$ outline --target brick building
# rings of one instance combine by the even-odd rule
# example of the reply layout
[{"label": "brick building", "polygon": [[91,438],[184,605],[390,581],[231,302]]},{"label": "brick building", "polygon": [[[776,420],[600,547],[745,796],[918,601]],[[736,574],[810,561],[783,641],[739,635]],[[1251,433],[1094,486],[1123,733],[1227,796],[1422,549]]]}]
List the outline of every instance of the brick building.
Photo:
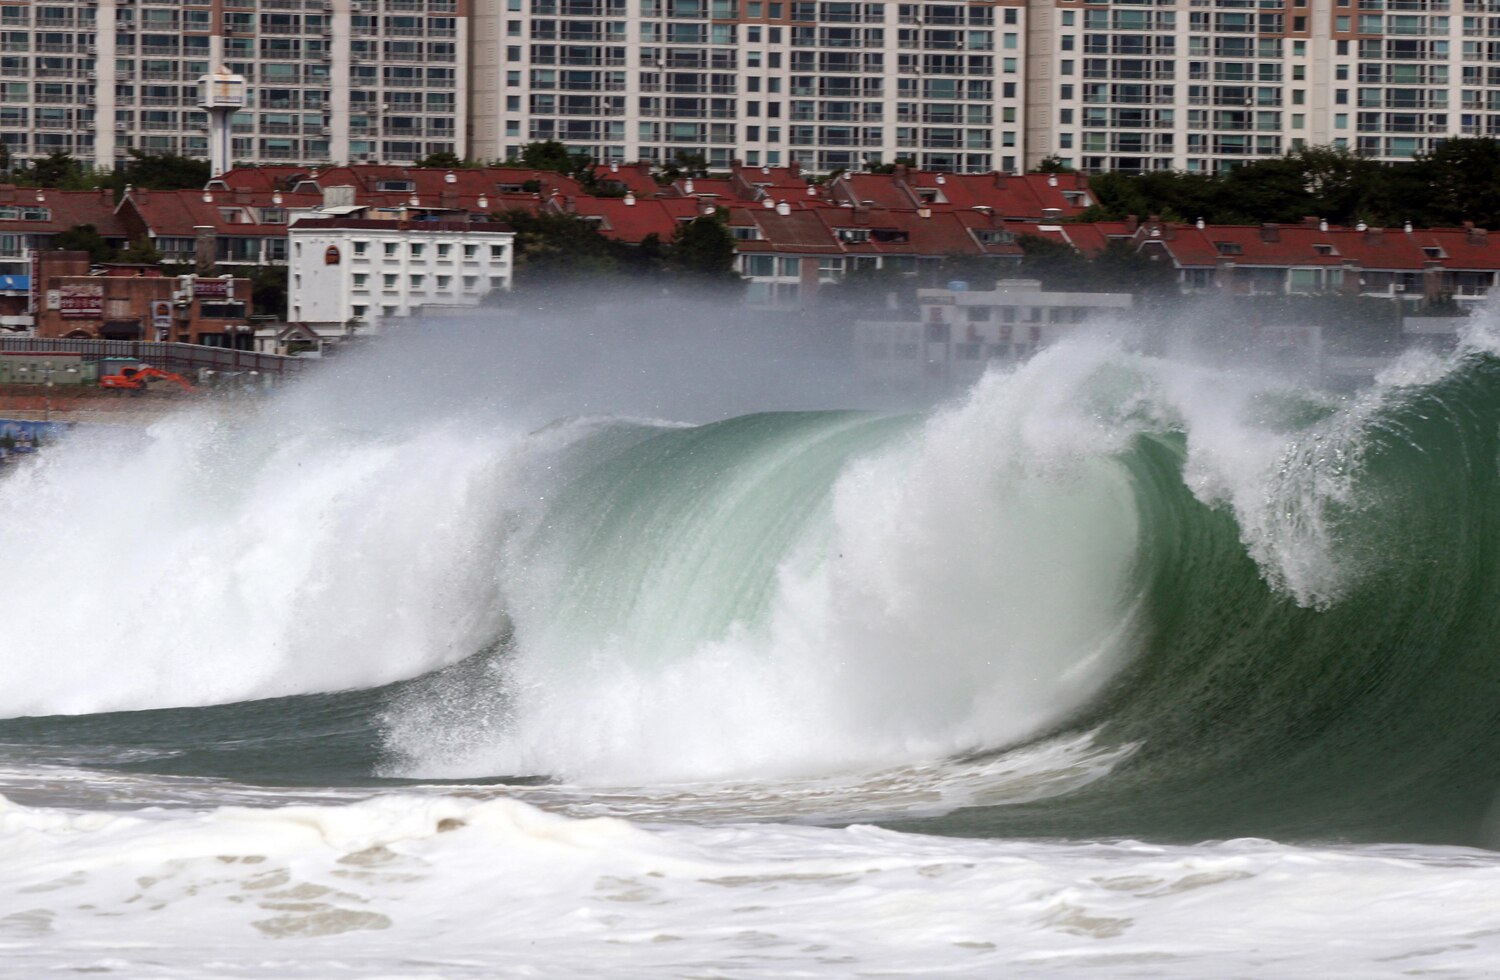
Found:
[{"label": "brick building", "polygon": [[91,269],[87,252],[54,251],[37,253],[33,289],[37,338],[160,340],[251,350],[252,343],[250,281],[243,279],[164,275],[159,267],[115,264]]}]

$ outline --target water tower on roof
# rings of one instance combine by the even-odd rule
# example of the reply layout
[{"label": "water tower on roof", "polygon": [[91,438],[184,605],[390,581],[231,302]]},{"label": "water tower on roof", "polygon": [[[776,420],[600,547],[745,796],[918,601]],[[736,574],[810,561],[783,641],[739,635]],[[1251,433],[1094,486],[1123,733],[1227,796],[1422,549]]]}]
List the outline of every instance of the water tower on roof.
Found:
[{"label": "water tower on roof", "polygon": [[211,176],[218,177],[230,167],[230,117],[246,105],[246,81],[244,77],[230,72],[222,67],[199,78],[198,85],[199,92],[198,105],[208,114]]}]

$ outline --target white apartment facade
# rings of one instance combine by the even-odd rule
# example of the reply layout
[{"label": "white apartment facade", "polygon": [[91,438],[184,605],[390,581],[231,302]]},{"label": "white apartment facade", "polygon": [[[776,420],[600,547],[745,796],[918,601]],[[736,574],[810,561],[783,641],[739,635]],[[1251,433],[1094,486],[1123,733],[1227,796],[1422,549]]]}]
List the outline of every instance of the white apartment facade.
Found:
[{"label": "white apartment facade", "polygon": [[382,321],[421,314],[422,309],[477,306],[489,293],[512,288],[514,232],[504,225],[453,221],[415,221],[339,218],[315,218],[298,221],[289,228],[288,285],[288,320],[308,324],[323,332],[344,333],[378,328]]},{"label": "white apartment facade", "polygon": [[0,5],[0,137],[17,159],[62,151],[101,168],[111,167],[131,150],[207,157],[207,117],[197,106],[197,80],[222,66],[248,80],[248,106],[232,118],[232,160],[245,163],[412,162],[439,151],[465,155],[468,81],[468,0],[14,0]]},{"label": "white apartment facade", "polygon": [[1404,160],[1448,136],[1500,136],[1500,0],[864,0],[10,0],[0,3],[0,139],[21,159],[62,151],[107,168],[133,149],[207,156],[206,118],[196,105],[196,79],[220,65],[247,78],[250,104],[232,119],[232,159],[248,163],[409,163],[436,152],[502,160],[532,140],[557,139],[606,163],[700,153],[711,167],[800,164],[816,173],[909,159],[927,170],[1016,172],[1053,155],[1087,171],[1174,169],[1210,171],[1307,145],[1336,144],[1379,159]]},{"label": "white apartment facade", "polygon": [[[1078,330],[1082,324],[1125,315],[1134,306],[1131,294],[1052,291],[1043,289],[1039,280],[999,280],[992,290],[978,291],[956,288],[918,290],[916,316],[860,321],[854,325],[855,366],[863,378],[898,387],[926,385],[973,385],[991,363],[1015,363]],[[1117,331],[1131,333],[1126,342],[1138,342],[1134,328],[1119,320],[1114,325]]]},{"label": "white apartment facade", "polygon": [[1331,145],[1383,160],[1406,160],[1450,136],[1500,136],[1500,41],[1500,4],[1492,0],[1193,0],[1183,3],[1057,1],[1031,4],[1032,59],[1028,73],[1028,163],[1054,154],[1086,171],[1171,169],[1210,172],[1250,159],[1279,155],[1301,147]]},{"label": "white apartment facade", "polygon": [[1023,165],[1025,7],[1018,3],[785,2],[781,0],[499,0],[474,11],[474,152],[483,157],[506,157],[531,140],[558,139],[605,162],[670,160],[679,152],[701,155],[712,168],[726,168],[734,158],[753,166],[782,166],[795,162],[814,172],[857,169],[909,156],[926,170],[1014,171]]}]

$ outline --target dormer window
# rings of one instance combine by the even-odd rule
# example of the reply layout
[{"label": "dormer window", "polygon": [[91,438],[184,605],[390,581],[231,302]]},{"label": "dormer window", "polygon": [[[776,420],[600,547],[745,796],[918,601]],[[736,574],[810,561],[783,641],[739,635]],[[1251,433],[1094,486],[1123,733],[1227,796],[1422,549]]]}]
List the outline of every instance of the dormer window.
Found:
[{"label": "dormer window", "polygon": [[1333,245],[1329,244],[1314,244],[1313,248],[1316,254],[1320,256],[1334,256],[1338,254]]},{"label": "dormer window", "polygon": [[840,228],[836,230],[836,235],[839,240],[846,243],[864,243],[870,241],[870,229],[866,228]]},{"label": "dormer window", "polygon": [[737,240],[761,240],[761,234],[760,229],[756,226],[729,226],[729,232],[731,237]]},{"label": "dormer window", "polygon": [[1432,260],[1442,259],[1446,257],[1440,247],[1436,246],[1424,246],[1422,249],[1425,258]]},{"label": "dormer window", "polygon": [[283,208],[263,208],[261,211],[261,223],[266,224],[285,224],[287,221],[287,211]]},{"label": "dormer window", "polygon": [[1242,255],[1242,247],[1240,243],[1236,242],[1221,242],[1214,242],[1216,250],[1219,255]]},{"label": "dormer window", "polygon": [[871,230],[871,237],[875,242],[888,243],[905,242],[909,241],[909,234],[905,229],[885,228]]},{"label": "dormer window", "polygon": [[376,187],[377,191],[388,192],[411,192],[416,190],[415,181],[407,180],[387,179],[378,181]]},{"label": "dormer window", "polygon": [[976,240],[982,245],[1000,245],[1011,244],[1014,240],[1014,234],[1008,231],[999,229],[976,229],[974,233]]},{"label": "dormer window", "polygon": [[2,207],[0,211],[0,220],[47,221],[51,221],[51,212],[49,208],[27,207]]},{"label": "dormer window", "polygon": [[914,190],[920,202],[925,205],[937,203],[947,203],[941,191],[936,188],[918,188]]}]

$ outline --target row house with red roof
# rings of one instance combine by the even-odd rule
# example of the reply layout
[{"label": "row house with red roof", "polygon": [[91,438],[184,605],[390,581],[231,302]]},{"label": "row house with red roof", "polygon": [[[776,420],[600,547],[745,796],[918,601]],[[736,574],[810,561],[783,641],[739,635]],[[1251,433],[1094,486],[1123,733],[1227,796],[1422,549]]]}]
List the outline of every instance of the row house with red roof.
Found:
[{"label": "row house with red roof", "polygon": [[1486,230],[1471,226],[1443,229],[1339,227],[1312,217],[1300,223],[1233,226],[1173,223],[1154,220],[1116,225],[1116,236],[1125,237],[1143,254],[1159,256],[1175,266],[1183,293],[1215,292],[1236,295],[1275,295],[1331,293],[1400,299],[1414,304],[1450,297],[1462,304],[1475,304],[1488,294],[1500,269],[1500,237],[1492,239]]}]

